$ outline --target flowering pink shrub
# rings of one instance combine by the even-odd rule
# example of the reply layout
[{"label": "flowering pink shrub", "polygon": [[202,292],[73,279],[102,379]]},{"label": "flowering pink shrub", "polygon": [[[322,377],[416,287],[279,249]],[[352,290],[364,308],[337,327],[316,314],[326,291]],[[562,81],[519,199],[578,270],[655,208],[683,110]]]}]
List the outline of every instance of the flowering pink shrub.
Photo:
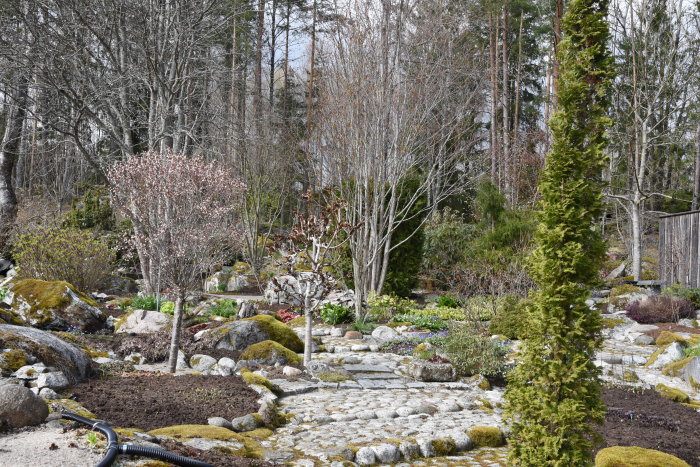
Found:
[{"label": "flowering pink shrub", "polygon": [[640,301],[633,302],[626,307],[626,315],[639,323],[648,324],[663,322],[674,322],[684,318],[695,318],[695,307],[692,302],[681,298],[665,295],[656,295]]}]

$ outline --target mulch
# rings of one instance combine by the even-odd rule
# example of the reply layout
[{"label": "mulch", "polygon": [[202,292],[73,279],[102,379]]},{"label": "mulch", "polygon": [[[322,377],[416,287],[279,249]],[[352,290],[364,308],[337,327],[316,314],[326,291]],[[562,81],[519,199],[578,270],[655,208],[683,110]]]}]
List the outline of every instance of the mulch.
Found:
[{"label": "mulch", "polygon": [[613,446],[637,446],[664,452],[682,459],[694,467],[700,467],[700,414],[695,410],[664,398],[652,390],[631,390],[619,388],[605,388],[602,394],[602,399],[608,410],[603,425],[596,430],[604,437],[604,445],[598,449]]}]

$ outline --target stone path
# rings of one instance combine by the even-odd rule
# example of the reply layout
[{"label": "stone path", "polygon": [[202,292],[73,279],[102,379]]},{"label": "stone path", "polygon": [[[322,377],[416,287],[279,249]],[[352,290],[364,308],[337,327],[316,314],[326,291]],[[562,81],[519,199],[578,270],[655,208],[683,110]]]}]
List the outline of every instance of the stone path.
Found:
[{"label": "stone path", "polygon": [[[314,360],[326,364],[351,376],[353,380],[336,383],[317,383],[305,381],[271,380],[282,388],[283,394],[278,402],[283,413],[292,415],[290,423],[277,429],[273,436],[261,442],[267,459],[301,466],[319,462],[323,465],[331,465],[339,457],[353,458],[353,452],[364,447],[381,445],[390,450],[396,450],[401,443],[413,445],[416,450],[422,441],[448,438],[457,440],[464,439],[466,430],[473,426],[502,427],[501,409],[503,389],[485,391],[468,382],[438,383],[416,381],[408,376],[407,368],[412,358],[393,354],[373,352],[366,341],[343,339],[324,331],[322,341],[334,351],[314,354]],[[479,449],[452,456],[423,459],[395,465],[437,465],[496,466],[505,465],[507,450],[503,449]],[[350,350],[356,345],[367,345],[367,350]],[[359,450],[355,461],[362,465],[369,465],[361,462]]]}]

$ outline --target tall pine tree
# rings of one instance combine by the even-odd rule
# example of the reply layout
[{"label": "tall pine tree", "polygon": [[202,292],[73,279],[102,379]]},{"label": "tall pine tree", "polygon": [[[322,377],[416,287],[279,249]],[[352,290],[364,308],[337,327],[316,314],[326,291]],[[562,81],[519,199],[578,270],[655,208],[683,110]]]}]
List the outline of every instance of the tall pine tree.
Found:
[{"label": "tall pine tree", "polygon": [[610,123],[606,115],[613,72],[613,64],[606,46],[609,35],[607,20],[608,0],[571,0],[563,19],[563,40],[559,51],[560,67],[557,110],[551,121],[553,143],[540,184],[542,198],[536,248],[530,259],[531,272],[538,286],[530,316],[531,331],[520,356],[522,362],[512,373],[506,394],[508,415],[512,422],[511,462],[524,466],[577,466],[591,464],[590,451],[596,438],[593,425],[602,421],[605,409],[600,399],[599,371],[593,362],[594,352],[600,345],[600,316],[585,305],[591,284],[595,283],[605,249],[601,235],[594,227],[594,222],[601,214],[601,174],[605,164],[603,150],[607,143],[606,130]]}]

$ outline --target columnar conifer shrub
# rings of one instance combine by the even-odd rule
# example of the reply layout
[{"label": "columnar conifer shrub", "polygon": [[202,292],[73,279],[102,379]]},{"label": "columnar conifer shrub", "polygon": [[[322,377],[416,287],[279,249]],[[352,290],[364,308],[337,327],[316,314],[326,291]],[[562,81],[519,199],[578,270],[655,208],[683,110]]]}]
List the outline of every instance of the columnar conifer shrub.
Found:
[{"label": "columnar conifer shrub", "polygon": [[108,173],[113,204],[133,223],[134,233],[132,241],[137,251],[147,289],[153,290],[157,287],[172,288],[176,297],[169,363],[170,371],[175,372],[184,298],[187,291],[200,285],[201,275],[223,260],[227,255],[227,247],[241,237],[241,233],[234,228],[235,212],[240,203],[245,186],[227,169],[219,164],[170,152],[148,152],[141,155],[134,155],[114,165]]},{"label": "columnar conifer shrub", "polygon": [[521,363],[511,374],[507,393],[507,413],[513,423],[510,456],[513,464],[527,466],[575,466],[591,464],[591,447],[596,438],[592,424],[602,422],[605,409],[600,399],[599,371],[593,363],[594,352],[600,345],[600,316],[585,305],[590,285],[594,283],[605,252],[601,235],[594,228],[594,221],[601,213],[601,174],[605,164],[603,152],[606,142],[608,92],[613,75],[611,58],[605,45],[609,36],[607,21],[607,0],[572,0],[563,19],[563,40],[559,51],[560,73],[557,110],[551,121],[553,143],[540,184],[542,199],[536,236],[537,246],[530,258],[531,273],[539,288],[533,295],[532,322],[520,359]]}]

